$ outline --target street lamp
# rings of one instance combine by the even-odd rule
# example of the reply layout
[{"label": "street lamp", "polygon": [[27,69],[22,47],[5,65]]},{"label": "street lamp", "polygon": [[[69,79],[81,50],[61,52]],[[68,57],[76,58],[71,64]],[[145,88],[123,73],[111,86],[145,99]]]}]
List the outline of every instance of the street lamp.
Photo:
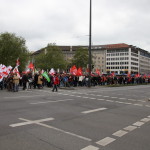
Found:
[{"label": "street lamp", "polygon": [[89,24],[89,57],[88,64],[89,62],[88,68],[89,66],[89,74],[88,87],[91,87],[91,41],[92,37],[91,33],[92,27],[92,0],[90,0],[90,11]]}]

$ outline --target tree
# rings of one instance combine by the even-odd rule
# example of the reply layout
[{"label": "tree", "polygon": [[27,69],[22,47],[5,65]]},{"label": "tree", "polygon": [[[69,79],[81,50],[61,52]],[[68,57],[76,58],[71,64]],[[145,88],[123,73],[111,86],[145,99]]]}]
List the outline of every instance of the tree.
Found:
[{"label": "tree", "polygon": [[6,32],[5,33],[1,33],[0,36],[0,64],[3,64],[7,66],[11,65],[11,66],[15,67],[17,58],[19,58],[20,62],[20,69],[21,71],[24,70],[25,67],[28,59],[28,51],[26,46],[25,45],[25,40],[21,37],[17,37],[15,34]]},{"label": "tree", "polygon": [[72,65],[76,65],[78,67],[86,68],[88,63],[88,49],[86,49],[81,47],[77,49],[74,56],[72,60]]},{"label": "tree", "polygon": [[46,70],[49,69],[54,68],[55,70],[59,68],[61,69],[65,69],[66,67],[66,63],[64,59],[63,53],[62,52],[56,45],[52,44],[48,44],[46,48],[45,47],[45,52],[43,49],[43,52],[39,54],[35,57],[35,63],[36,67],[42,69]]}]

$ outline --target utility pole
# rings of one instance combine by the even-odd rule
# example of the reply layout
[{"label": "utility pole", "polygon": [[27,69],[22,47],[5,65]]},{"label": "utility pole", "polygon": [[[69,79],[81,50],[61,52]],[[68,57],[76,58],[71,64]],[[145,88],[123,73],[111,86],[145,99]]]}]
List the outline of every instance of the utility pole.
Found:
[{"label": "utility pole", "polygon": [[92,32],[92,0],[90,0],[90,11],[89,24],[89,62],[88,60],[89,66],[89,76],[88,83],[88,87],[91,87],[91,46]]}]

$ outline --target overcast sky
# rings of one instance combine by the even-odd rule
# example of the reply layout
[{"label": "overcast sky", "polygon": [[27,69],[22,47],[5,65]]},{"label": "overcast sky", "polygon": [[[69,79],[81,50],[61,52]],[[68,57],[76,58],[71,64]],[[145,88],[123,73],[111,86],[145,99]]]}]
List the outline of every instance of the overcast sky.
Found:
[{"label": "overcast sky", "polygon": [[[0,0],[0,32],[10,32],[22,37],[26,40],[26,45],[30,51],[35,51],[47,46],[48,43],[55,43],[58,45],[88,45],[89,36],[89,10],[90,0]],[[95,45],[111,44],[124,43],[136,46],[146,50],[150,51],[150,0],[92,0],[92,44]]]}]

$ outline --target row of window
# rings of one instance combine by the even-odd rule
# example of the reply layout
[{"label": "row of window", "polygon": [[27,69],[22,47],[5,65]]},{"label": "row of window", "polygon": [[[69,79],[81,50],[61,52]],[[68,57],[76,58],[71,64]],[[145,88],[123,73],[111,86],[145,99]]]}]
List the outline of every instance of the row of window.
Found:
[{"label": "row of window", "polygon": [[107,58],[107,61],[111,61],[120,60],[129,60],[129,57],[117,57],[115,58]]},{"label": "row of window", "polygon": [[114,66],[112,67],[107,67],[107,69],[128,69],[128,66]]},{"label": "row of window", "polygon": [[138,61],[138,59],[131,57],[131,60],[136,61]]},{"label": "row of window", "polygon": [[132,62],[131,61],[131,65],[135,65],[138,66],[138,63]]},{"label": "row of window", "polygon": [[112,54],[108,53],[107,56],[120,56],[129,55],[129,53],[110,53]]},{"label": "row of window", "polygon": [[129,64],[129,62],[107,62],[107,65],[125,65]]},{"label": "row of window", "polygon": [[122,52],[128,52],[128,49],[121,49],[119,50],[107,50],[107,53],[111,53]]},{"label": "row of window", "polygon": [[132,53],[131,52],[131,56],[139,57],[138,56],[138,54]]},{"label": "row of window", "polygon": [[131,69],[136,70],[138,70],[138,67],[131,67]]}]

